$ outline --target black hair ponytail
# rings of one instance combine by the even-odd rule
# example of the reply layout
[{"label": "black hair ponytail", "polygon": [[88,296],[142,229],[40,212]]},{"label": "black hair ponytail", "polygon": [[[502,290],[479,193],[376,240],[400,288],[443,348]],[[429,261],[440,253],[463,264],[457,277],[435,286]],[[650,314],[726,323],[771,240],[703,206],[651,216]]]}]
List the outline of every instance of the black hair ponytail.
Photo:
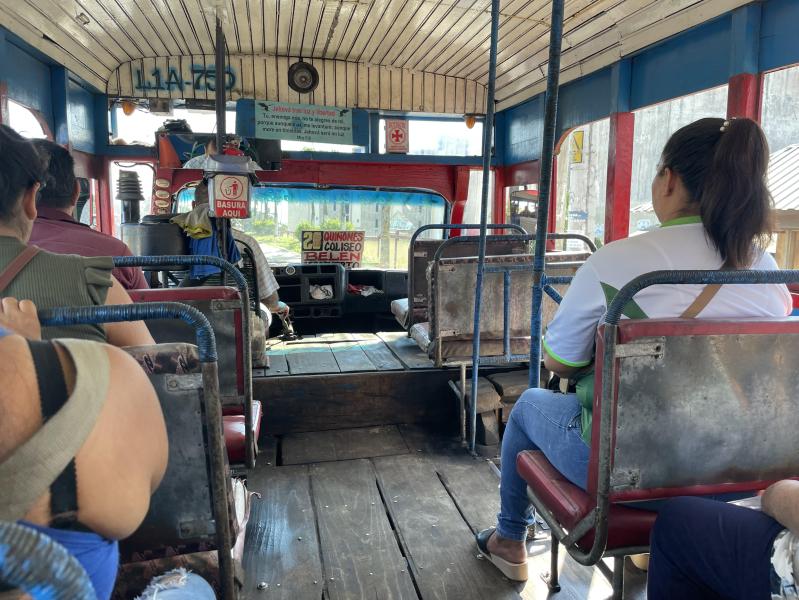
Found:
[{"label": "black hair ponytail", "polygon": [[28,189],[36,183],[44,181],[45,173],[44,163],[41,156],[31,142],[21,136],[8,126],[0,125],[0,221],[7,221],[16,216],[20,197],[24,191]]},{"label": "black hair ponytail", "polygon": [[758,124],[749,119],[731,119],[705,118],[686,126],[674,133],[664,148],[662,165],[673,169],[681,178],[693,202],[697,202],[703,225],[709,238],[723,259],[725,268],[737,269],[750,267],[753,261],[753,252],[756,247],[765,248],[772,233],[771,196],[766,185],[769,150],[765,136]]}]

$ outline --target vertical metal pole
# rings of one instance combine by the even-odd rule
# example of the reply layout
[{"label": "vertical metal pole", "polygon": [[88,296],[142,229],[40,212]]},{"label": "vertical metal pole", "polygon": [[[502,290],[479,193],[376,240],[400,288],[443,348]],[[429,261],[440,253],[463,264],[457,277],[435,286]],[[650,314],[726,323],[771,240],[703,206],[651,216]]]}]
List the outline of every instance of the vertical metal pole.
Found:
[{"label": "vertical metal pole", "polygon": [[[216,143],[217,153],[222,154],[226,131],[226,86],[227,82],[225,46],[227,46],[220,16],[217,11],[215,38],[216,42],[215,53],[215,89],[216,125]],[[219,235],[220,255],[223,260],[228,260],[227,246],[228,245],[227,219],[218,219],[220,230]],[[221,270],[222,286],[226,285],[226,272]],[[212,180],[209,185],[213,184]]]},{"label": "vertical metal pole", "polygon": [[480,318],[483,277],[486,248],[487,218],[491,157],[494,124],[496,71],[498,35],[498,27],[500,4],[500,0],[492,0],[491,7],[491,38],[488,81],[486,116],[484,125],[483,148],[483,170],[479,248],[476,281],[473,340],[472,377],[470,416],[470,440],[469,449],[474,454],[476,443],[477,401],[480,355]]},{"label": "vertical metal pole", "polygon": [[533,265],[533,276],[530,361],[529,368],[529,387],[536,388],[540,384],[541,336],[541,312],[543,297],[543,288],[545,284],[545,257],[548,219],[556,129],[561,47],[563,26],[564,0],[552,0],[552,6],[548,70],[541,164],[539,187],[539,202],[537,214],[535,249]]},{"label": "vertical metal pole", "polygon": [[215,94],[216,120],[216,145],[218,154],[222,152],[226,131],[226,87],[227,81],[225,48],[226,42],[221,20],[219,14],[216,15],[216,32],[215,37],[216,41],[215,54],[215,83],[216,87]]}]

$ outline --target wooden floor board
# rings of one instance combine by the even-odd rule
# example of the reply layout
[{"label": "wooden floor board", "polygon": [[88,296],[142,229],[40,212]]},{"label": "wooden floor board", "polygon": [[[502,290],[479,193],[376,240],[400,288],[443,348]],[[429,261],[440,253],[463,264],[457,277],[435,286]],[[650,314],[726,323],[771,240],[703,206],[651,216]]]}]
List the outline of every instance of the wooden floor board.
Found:
[{"label": "wooden floor board", "polygon": [[313,494],[318,522],[326,595],[331,600],[358,600],[370,598],[385,600],[418,600],[405,558],[402,555],[377,488],[375,472],[369,459],[314,465],[310,467]]},{"label": "wooden floor board", "polygon": [[378,369],[368,357],[357,341],[349,341],[347,342],[331,344],[331,350],[341,372],[374,371]]},{"label": "wooden floor board", "polygon": [[440,480],[432,462],[416,455],[374,459],[379,483],[420,592],[423,599],[496,600],[519,598],[516,586],[506,579],[489,563],[479,558],[472,532],[466,524]]},{"label": "wooden floor board", "polygon": [[[269,359],[269,368],[260,369],[258,375],[265,377],[284,376],[289,374],[289,368],[284,352],[277,350],[269,350],[267,352]],[[256,376],[255,371],[252,375]]]},{"label": "wooden floor board", "polygon": [[404,367],[401,361],[396,357],[382,340],[376,334],[358,334],[359,345],[369,359],[379,371],[396,370],[403,370]]},{"label": "wooden floor board", "polygon": [[[248,600],[259,598],[294,600],[299,599],[320,599],[322,594],[322,573],[315,519],[310,493],[310,480],[307,466],[275,468],[256,468],[248,474],[248,490],[260,494],[260,498],[254,496],[247,531],[244,553],[245,582],[243,596]],[[267,585],[264,589],[258,590],[259,585]]]},{"label": "wooden floor board", "polygon": [[300,375],[330,373],[340,373],[338,364],[334,357],[329,344],[325,342],[314,342],[306,341],[298,344],[285,344],[284,351],[291,375]]},{"label": "wooden floor board", "polygon": [[409,451],[404,439],[396,426],[372,427],[289,434],[284,437],[282,443],[282,452],[283,464],[289,465],[358,459],[403,454],[407,454]]},{"label": "wooden floor board", "polygon": [[394,354],[403,364],[407,369],[430,369],[434,368],[434,363],[430,359],[425,352],[421,350],[414,340],[408,337],[405,332],[382,332],[377,334]]}]

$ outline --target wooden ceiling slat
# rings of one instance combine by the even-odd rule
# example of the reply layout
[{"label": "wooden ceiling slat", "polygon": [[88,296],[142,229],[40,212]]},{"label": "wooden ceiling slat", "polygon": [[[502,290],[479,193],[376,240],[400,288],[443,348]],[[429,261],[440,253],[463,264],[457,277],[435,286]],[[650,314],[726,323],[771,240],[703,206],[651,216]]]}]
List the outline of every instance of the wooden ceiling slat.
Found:
[{"label": "wooden ceiling slat", "polygon": [[60,47],[63,52],[67,52],[77,60],[87,69],[103,79],[107,78],[113,66],[109,67],[106,61],[114,61],[109,55],[105,54],[103,61],[71,36],[56,25],[51,18],[24,2],[12,7],[8,7],[4,10],[13,14],[16,19],[26,24],[29,29],[40,32],[48,37],[56,48]]},{"label": "wooden ceiling slat", "polygon": [[367,67],[368,73],[368,93],[369,95],[368,100],[368,107],[381,105],[380,90],[380,68],[368,65]]},{"label": "wooden ceiling slat", "polygon": [[173,10],[179,27],[181,27],[188,44],[192,50],[191,54],[205,54],[214,50],[203,30],[198,30],[199,24],[192,19],[189,4],[193,4],[195,0],[173,0],[171,4],[174,4]]},{"label": "wooden ceiling slat", "polygon": [[167,0],[151,0],[164,20],[166,26],[172,35],[179,50],[177,54],[188,55],[202,52],[194,37],[188,22],[183,6],[178,2],[171,2]]},{"label": "wooden ceiling slat", "polygon": [[[529,29],[519,25],[516,29],[508,33],[498,55],[497,68],[497,73],[503,73],[528,56],[533,52],[533,47],[543,43],[548,46],[549,32],[548,27],[538,26]],[[564,34],[562,46],[562,52],[573,46],[572,35],[577,28],[598,18],[596,14],[606,5],[590,0],[580,0],[571,4],[569,16],[564,20]],[[462,71],[461,75],[478,81],[487,74],[488,66],[478,65],[466,70]],[[625,0],[612,0],[620,4]]]},{"label": "wooden ceiling slat", "polygon": [[402,67],[413,68],[427,53],[432,45],[444,39],[452,40],[449,36],[449,30],[463,11],[453,14],[454,4],[449,6],[441,4],[433,10],[426,21],[417,31],[404,50],[397,58],[395,64]]},{"label": "wooden ceiling slat", "polygon": [[[246,18],[246,5],[241,6],[244,10],[242,14],[237,14],[234,8],[234,0],[226,0],[225,10],[221,13],[221,19],[227,52],[234,54],[239,54],[243,52],[245,47],[243,39],[245,35],[249,38],[249,27]],[[214,36],[215,34],[215,19],[214,21]],[[240,15],[244,14],[244,18]],[[248,54],[251,51],[247,50]]]},{"label": "wooden ceiling slat", "polygon": [[393,47],[425,0],[395,0],[393,1],[400,4],[398,14],[371,57],[368,61],[376,64],[387,64],[386,57]]},{"label": "wooden ceiling slat", "polygon": [[422,110],[426,112],[435,112],[435,75],[431,73],[424,73],[423,76],[422,90],[423,98],[423,106]]},{"label": "wooden ceiling slat", "polygon": [[[607,12],[584,21],[571,22],[574,26],[569,29],[564,37],[563,54],[570,52],[574,48],[601,33],[615,30],[615,22],[627,14],[624,10],[630,10],[630,5],[622,2]],[[504,60],[498,67],[498,81],[502,78],[505,82],[534,66],[539,66],[545,63],[548,57],[548,33],[544,32],[537,40],[522,40],[527,42],[524,48],[514,55]],[[473,71],[472,76],[475,80],[484,81],[487,76],[487,69],[483,68],[479,72]]]},{"label": "wooden ceiling slat", "polygon": [[386,106],[388,110],[392,110],[392,100],[394,91],[392,87],[392,69],[388,68],[378,68],[379,88],[379,101],[381,106]]},{"label": "wooden ceiling slat", "polygon": [[277,0],[277,30],[278,34],[276,55],[286,55],[289,49],[293,14],[293,10],[294,4],[293,0]]},{"label": "wooden ceiling slat", "polygon": [[312,0],[294,0],[294,6],[292,18],[292,23],[288,54],[291,56],[304,56],[304,51],[303,45],[308,23],[309,13]]},{"label": "wooden ceiling slat", "polygon": [[413,82],[414,76],[412,72],[406,71],[401,71],[402,83],[401,111],[409,112],[413,110]]},{"label": "wooden ceiling slat", "polygon": [[370,103],[369,86],[369,71],[367,65],[363,64],[357,64],[357,102],[356,106],[364,108],[368,107]]},{"label": "wooden ceiling slat", "polygon": [[272,90],[270,95],[267,99],[271,97],[278,101],[286,101],[285,92],[284,87],[280,84],[278,76],[278,61],[276,56],[267,56],[265,59],[265,64],[267,87],[267,91]]},{"label": "wooden ceiling slat", "polygon": [[451,45],[451,39],[459,40],[463,39],[463,35],[466,30],[472,23],[471,15],[477,13],[477,8],[483,0],[473,0],[465,9],[461,19],[452,24],[449,30],[450,35],[446,38],[439,40],[436,47],[429,48],[416,64],[411,66],[412,69],[424,70],[434,70],[429,68],[431,64],[443,54]]},{"label": "wooden ceiling slat", "polygon": [[[359,12],[358,9],[363,7],[363,4],[359,4],[353,16],[342,44],[342,54],[338,56],[346,60],[352,60],[359,62],[355,59],[356,53],[356,48],[361,45],[361,36],[365,34],[367,35],[372,32],[363,28],[373,13],[379,14],[380,8],[375,9],[375,3],[380,2],[382,7],[383,0],[373,0],[366,4],[366,9]],[[352,40],[346,39],[352,31]],[[347,54],[343,54],[344,47]]]},{"label": "wooden ceiling slat", "polygon": [[204,55],[214,54],[215,42],[215,23],[209,18],[204,9],[203,0],[180,0],[184,3],[188,15],[200,40],[201,45],[204,49]]},{"label": "wooden ceiling slat", "polygon": [[167,54],[159,54],[162,56],[179,55],[187,52],[186,46],[178,41],[180,36],[180,32],[176,31],[175,22],[170,12],[166,6],[162,5],[159,0],[140,0],[138,5],[150,28],[161,40],[166,50]]},{"label": "wooden ceiling slat", "polygon": [[254,78],[254,91],[253,98],[257,100],[267,98],[269,94],[269,88],[266,77],[266,70],[265,59],[261,57],[256,57],[253,62]]},{"label": "wooden ceiling slat", "polygon": [[370,61],[364,59],[364,54],[368,45],[374,41],[376,32],[382,25],[386,23],[386,12],[391,3],[391,0],[373,0],[372,4],[368,13],[361,26],[361,30],[354,43],[347,59],[355,62]]},{"label": "wooden ceiling slat", "polygon": [[119,6],[122,14],[121,21],[126,26],[133,27],[141,33],[151,50],[146,56],[148,57],[157,56],[168,56],[173,53],[168,48],[162,37],[161,27],[156,28],[156,26],[143,11],[142,6],[146,6],[151,16],[153,12],[152,5],[146,0],[140,3],[134,0],[116,0]]},{"label": "wooden ceiling slat", "polygon": [[[588,27],[569,34],[572,47],[563,52],[564,60],[572,62],[586,56],[595,54],[620,41],[619,30],[615,27],[599,29],[599,33],[595,33],[593,28]],[[509,69],[504,70],[497,78],[497,85],[501,87],[526,75],[532,67],[539,66],[545,63],[548,55],[548,48],[544,46],[543,41],[535,45],[536,53]],[[614,11],[614,18],[622,18],[635,8],[629,2],[618,6]],[[592,36],[586,38],[582,36]]]},{"label": "wooden ceiling slat", "polygon": [[251,41],[252,45],[251,50],[254,55],[267,53],[264,47],[264,21],[263,10],[264,2],[261,0],[247,0],[247,17],[249,21],[251,33]]},{"label": "wooden ceiling slat", "polygon": [[337,17],[331,22],[331,26],[326,39],[320,37],[319,46],[323,45],[322,52],[317,54],[317,56],[331,58],[335,58],[339,57],[340,49],[342,45],[344,37],[355,12],[355,5],[351,2],[343,2],[337,9]]},{"label": "wooden ceiling slat", "polygon": [[416,111],[423,111],[424,99],[423,88],[424,78],[422,73],[414,73],[412,79],[412,106],[411,110]]},{"label": "wooden ceiling slat", "polygon": [[348,106],[347,101],[348,97],[347,80],[347,70],[346,63],[339,61],[334,62],[335,72],[335,93],[334,102],[335,106]]},{"label": "wooden ceiling slat", "polygon": [[[486,10],[482,10],[470,17],[471,23],[459,38],[460,43],[450,45],[437,51],[438,56],[425,67],[428,70],[449,74],[453,65],[466,58],[475,59],[481,54],[477,50],[488,38],[487,32],[490,32],[490,13]],[[503,9],[500,18],[500,28],[510,15],[514,15],[523,10],[529,3],[525,0],[511,0]],[[490,2],[485,2],[486,9],[490,7]]]},{"label": "wooden ceiling slat", "polygon": [[[132,58],[137,53],[130,54],[110,35],[104,29],[93,13],[88,13],[79,3],[66,0],[59,2],[52,0],[42,0],[36,4],[54,19],[58,19],[59,26],[73,36],[85,46],[94,46],[99,45],[111,58],[119,63]],[[88,23],[84,25],[79,24],[75,18],[80,12],[88,16]]]},{"label": "wooden ceiling slat", "polygon": [[357,64],[349,62],[351,63],[343,63],[345,67],[346,95],[346,101],[345,106],[352,107],[356,105],[358,97],[357,90],[358,79]]},{"label": "wooden ceiling slat", "polygon": [[8,10],[0,10],[0,25],[15,33],[26,42],[38,50],[50,56],[58,54],[62,56],[61,63],[73,72],[83,78],[90,84],[101,90],[105,88],[106,80],[93,71],[79,60],[70,54],[64,55],[62,49],[42,38],[41,33],[34,27],[18,18]]},{"label": "wooden ceiling slat", "polygon": [[301,50],[300,55],[304,57],[309,57],[314,56],[314,52],[325,12],[326,4],[323,0],[310,0],[307,20],[303,38],[301,44]]},{"label": "wooden ceiling slat", "polygon": [[401,12],[406,4],[405,0],[390,0],[384,12],[382,17],[375,27],[367,45],[363,49],[360,60],[374,64],[381,64],[377,58],[377,51],[401,19]]},{"label": "wooden ceiling slat", "polygon": [[322,57],[326,55],[328,48],[330,39],[333,34],[332,27],[338,26],[342,5],[342,0],[331,2],[323,2],[322,11],[320,15],[316,30],[315,36],[311,41],[311,51],[310,55],[316,57]]},{"label": "wooden ceiling slat", "polygon": [[[518,27],[522,27],[534,29],[548,30],[548,26],[541,23],[548,23],[549,17],[549,8],[547,0],[536,0],[520,6],[516,5],[513,12],[503,17],[499,24],[499,40],[506,40],[509,33]],[[488,25],[470,44],[468,53],[462,54],[459,60],[451,60],[444,64],[440,70],[451,76],[462,76],[464,70],[472,70],[476,64],[486,63],[490,48],[490,30]],[[504,48],[505,41],[499,43],[498,53]],[[474,60],[479,56],[482,60]]]},{"label": "wooden ceiling slat", "polygon": [[[346,60],[350,53],[356,37],[359,33],[363,20],[367,17],[370,7],[370,5],[359,2],[352,4],[352,9],[349,13],[349,18],[343,23],[344,29],[334,52],[328,52],[324,58],[340,59]],[[331,51],[335,47],[331,44]],[[338,26],[341,27],[341,21]]]},{"label": "wooden ceiling slat", "polygon": [[400,33],[383,59],[382,64],[392,65],[396,64],[397,58],[407,47],[410,42],[414,37],[418,29],[424,24],[440,2],[440,0],[434,1],[423,0],[416,8],[410,20],[405,24]]},{"label": "wooden ceiling slat", "polygon": [[321,104],[326,105],[335,103],[336,92],[335,87],[335,65],[333,61],[324,61],[323,67],[320,71],[320,86],[324,92],[322,99]]},{"label": "wooden ceiling slat", "polygon": [[118,30],[117,24],[105,8],[98,4],[97,0],[75,0],[76,10],[80,12],[84,12],[90,19],[90,24],[86,27],[93,31],[98,30],[103,33],[98,33],[100,38],[104,37],[109,40],[113,41],[127,56],[124,60],[129,60],[141,55],[141,50],[132,40],[127,32]]},{"label": "wooden ceiling slat", "polygon": [[263,12],[264,22],[263,20],[264,34],[264,54],[277,54],[278,48],[278,0],[262,0]]}]

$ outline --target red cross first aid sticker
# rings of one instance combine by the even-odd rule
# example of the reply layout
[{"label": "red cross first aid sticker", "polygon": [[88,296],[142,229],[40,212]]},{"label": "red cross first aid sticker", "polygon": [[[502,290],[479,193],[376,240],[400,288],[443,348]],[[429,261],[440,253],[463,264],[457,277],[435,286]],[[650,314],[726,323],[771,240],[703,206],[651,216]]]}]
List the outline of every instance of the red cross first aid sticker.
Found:
[{"label": "red cross first aid sticker", "polygon": [[386,133],[386,153],[403,153],[407,154],[409,150],[408,120],[398,120],[388,119],[385,121]]},{"label": "red cross first aid sticker", "polygon": [[213,178],[214,184],[213,188],[214,194],[213,200],[214,216],[222,218],[232,218],[241,219],[248,218],[250,213],[249,206],[249,182],[247,176],[219,174]]}]

